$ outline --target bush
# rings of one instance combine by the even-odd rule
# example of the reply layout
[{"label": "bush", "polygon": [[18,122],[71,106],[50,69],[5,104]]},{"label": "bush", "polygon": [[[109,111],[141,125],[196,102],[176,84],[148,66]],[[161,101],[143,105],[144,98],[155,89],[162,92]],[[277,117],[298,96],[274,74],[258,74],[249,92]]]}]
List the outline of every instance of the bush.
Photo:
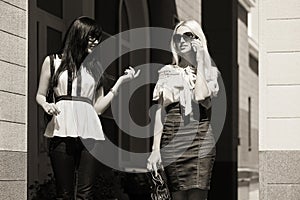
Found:
[{"label": "bush", "polygon": [[[120,183],[121,174],[119,172],[115,172],[111,171],[111,173],[101,173],[97,176],[94,188],[95,196],[95,200],[113,200],[117,199],[122,200],[128,200],[127,196],[122,193],[122,189]],[[55,199],[56,195],[55,180],[53,175],[52,174],[48,174],[49,178],[42,183],[35,181],[34,184],[29,186],[30,195],[30,199],[33,200],[51,200]]]},{"label": "bush", "polygon": [[34,184],[29,186],[29,188],[31,200],[51,200],[55,199],[56,193],[54,176],[52,174],[48,174],[49,179],[45,180],[42,184],[37,181],[34,182]]}]

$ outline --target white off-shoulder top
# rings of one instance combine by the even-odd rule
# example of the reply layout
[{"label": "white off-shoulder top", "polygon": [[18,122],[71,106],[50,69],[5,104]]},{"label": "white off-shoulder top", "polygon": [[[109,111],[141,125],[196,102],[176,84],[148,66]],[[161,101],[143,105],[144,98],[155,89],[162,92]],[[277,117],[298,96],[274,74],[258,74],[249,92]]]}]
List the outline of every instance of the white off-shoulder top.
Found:
[{"label": "white off-shoulder top", "polygon": [[[172,103],[179,102],[185,109],[185,115],[189,115],[192,111],[192,100],[194,100],[194,92],[196,77],[196,69],[190,66],[183,68],[176,65],[166,65],[158,71],[159,77],[153,92],[153,100],[157,101],[160,98],[162,98],[163,106],[165,107]],[[219,89],[217,82],[217,77],[207,80],[207,85],[211,92],[211,94],[216,95]]]},{"label": "white off-shoulder top", "polygon": [[[87,71],[85,67],[81,66],[80,71],[80,80],[78,83],[78,76],[73,80],[71,96],[78,96],[87,98],[91,100],[92,104],[83,101],[63,100],[57,102],[56,104],[58,108],[61,112],[57,116],[53,116],[51,121],[48,124],[45,131],[45,136],[50,138],[55,136],[64,137],[72,137],[91,138],[97,140],[103,140],[105,139],[101,123],[99,118],[93,106],[95,99],[95,94],[96,84],[94,79],[91,74]],[[67,95],[68,75],[68,71],[63,71],[59,77],[58,84],[54,89],[55,96]],[[57,56],[54,60],[55,71],[57,70],[61,61]],[[79,95],[77,91],[80,86],[80,90]]]}]

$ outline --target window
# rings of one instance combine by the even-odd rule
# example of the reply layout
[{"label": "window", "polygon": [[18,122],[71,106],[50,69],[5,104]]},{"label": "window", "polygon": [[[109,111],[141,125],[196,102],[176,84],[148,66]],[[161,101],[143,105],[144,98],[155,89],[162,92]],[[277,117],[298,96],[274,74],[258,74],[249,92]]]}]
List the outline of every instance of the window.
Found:
[{"label": "window", "polygon": [[62,46],[62,32],[59,31],[50,27],[47,27],[47,52],[48,54],[53,53],[57,53],[55,52],[59,51]]},{"label": "window", "polygon": [[63,1],[61,0],[53,0],[49,1],[45,0],[37,0],[37,7],[38,7],[43,10],[60,18],[63,18]]},{"label": "window", "polygon": [[251,69],[254,73],[258,75],[258,63],[259,65],[257,58],[255,58],[251,53],[249,56],[249,65]]},{"label": "window", "polygon": [[247,27],[248,25],[248,13],[246,9],[240,4],[238,4],[238,17]]}]

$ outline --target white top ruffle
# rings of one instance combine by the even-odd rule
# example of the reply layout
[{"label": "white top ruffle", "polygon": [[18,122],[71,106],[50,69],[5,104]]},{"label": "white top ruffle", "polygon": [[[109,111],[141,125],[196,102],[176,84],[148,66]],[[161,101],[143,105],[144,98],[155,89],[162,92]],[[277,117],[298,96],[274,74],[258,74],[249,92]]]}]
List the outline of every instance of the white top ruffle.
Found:
[{"label": "white top ruffle", "polygon": [[[91,138],[97,140],[103,140],[105,139],[101,123],[99,118],[93,106],[87,102],[79,101],[66,100],[62,100],[56,103],[58,108],[61,112],[57,116],[53,116],[51,121],[48,124],[45,131],[45,136],[50,138],[55,136],[64,137],[72,137]],[[88,98],[94,102],[95,89],[96,85],[94,79],[84,67],[80,67],[81,85],[81,91],[79,95],[77,95],[77,82],[78,78],[74,78],[72,86],[72,96],[79,96],[83,97]],[[68,75],[67,71],[61,72],[58,82],[58,86],[54,88],[54,91],[57,96],[67,95],[67,83]],[[60,59],[56,58],[54,61],[55,71],[60,64]]]},{"label": "white top ruffle", "polygon": [[[179,102],[185,109],[185,115],[191,114],[192,110],[192,106],[191,104],[194,99],[194,90],[196,78],[195,69],[189,66],[185,67],[187,68],[182,68],[176,65],[167,65],[158,71],[159,75],[158,81],[154,89],[153,94],[153,100],[158,100],[161,96],[163,101],[163,106],[165,107],[172,103]],[[210,89],[213,95],[216,95],[219,89],[217,82],[217,77],[214,79],[208,80],[207,83],[208,88]]]}]

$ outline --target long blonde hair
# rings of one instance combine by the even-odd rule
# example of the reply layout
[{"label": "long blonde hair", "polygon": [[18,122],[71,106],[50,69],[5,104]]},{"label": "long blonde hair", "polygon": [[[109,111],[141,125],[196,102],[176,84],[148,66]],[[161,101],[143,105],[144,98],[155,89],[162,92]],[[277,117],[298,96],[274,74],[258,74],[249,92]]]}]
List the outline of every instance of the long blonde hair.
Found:
[{"label": "long blonde hair", "polygon": [[[182,21],[177,24],[173,32],[173,36],[176,34],[177,30],[180,26],[184,26],[190,29],[191,32],[197,36],[203,45],[204,51],[204,60],[203,60],[205,72],[206,80],[209,81],[213,80],[217,80],[219,73],[217,67],[212,66],[212,63],[211,58],[208,51],[207,42],[206,38],[202,29],[200,25],[197,21],[193,20],[188,20],[186,21]],[[173,56],[174,61],[177,66],[179,62],[179,57],[176,49],[176,45],[172,36],[171,45],[171,49]]]}]

